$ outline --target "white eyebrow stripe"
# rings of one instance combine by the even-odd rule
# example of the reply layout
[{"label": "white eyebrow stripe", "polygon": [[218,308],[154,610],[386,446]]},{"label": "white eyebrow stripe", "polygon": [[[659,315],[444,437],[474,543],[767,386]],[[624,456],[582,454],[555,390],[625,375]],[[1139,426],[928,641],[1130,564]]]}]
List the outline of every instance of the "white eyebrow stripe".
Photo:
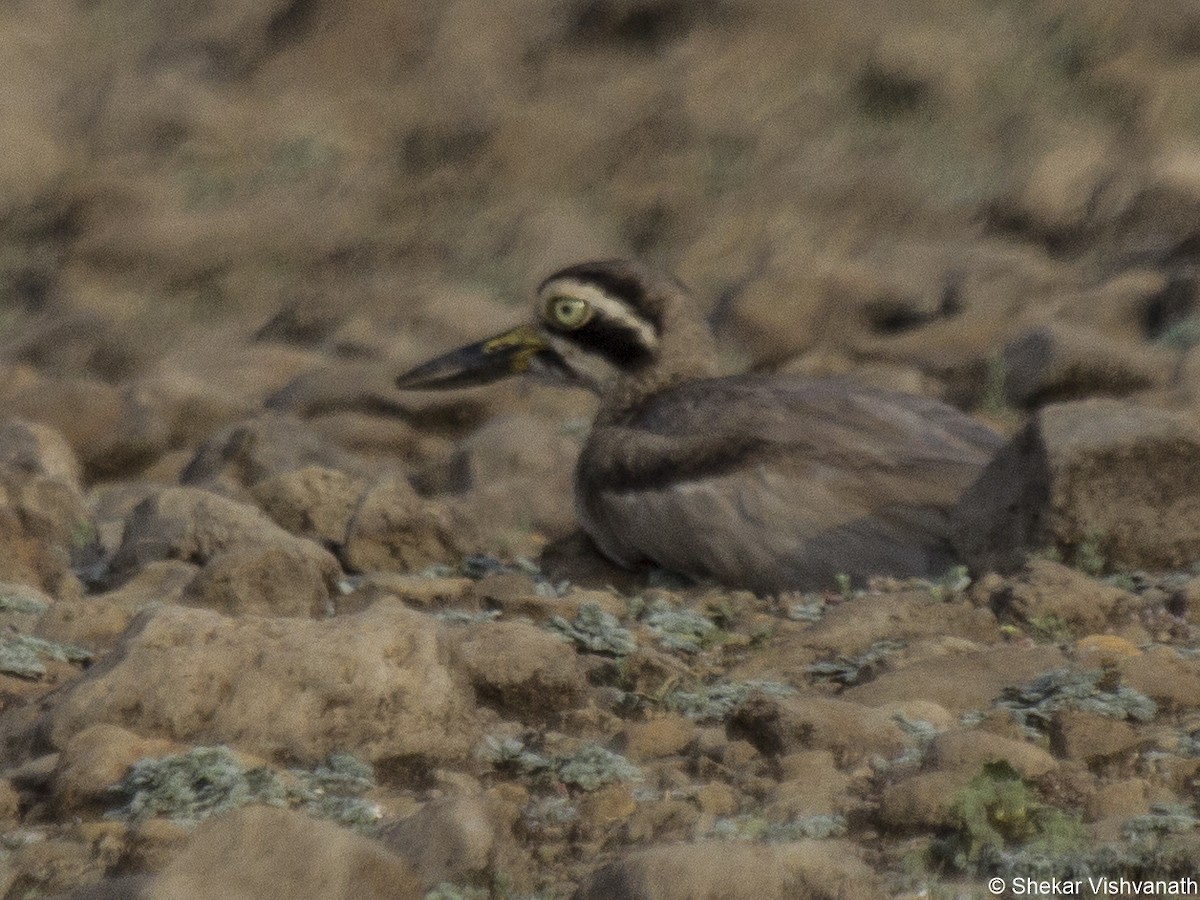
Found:
[{"label": "white eyebrow stripe", "polygon": [[606,293],[595,285],[573,278],[560,278],[550,282],[543,288],[542,295],[545,297],[562,294],[582,299],[609,320],[622,324],[637,333],[643,345],[652,350],[658,347],[658,337],[654,326],[630,309],[628,305]]}]

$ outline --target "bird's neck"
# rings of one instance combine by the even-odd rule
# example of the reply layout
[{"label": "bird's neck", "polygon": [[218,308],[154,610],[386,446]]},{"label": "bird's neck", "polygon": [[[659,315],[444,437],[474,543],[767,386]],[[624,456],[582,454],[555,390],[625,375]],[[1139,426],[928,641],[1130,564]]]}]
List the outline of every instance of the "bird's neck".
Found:
[{"label": "bird's neck", "polygon": [[616,424],[652,397],[687,381],[715,377],[718,373],[715,343],[707,329],[691,327],[674,332],[671,341],[662,345],[655,361],[642,369],[619,377],[603,394],[595,422],[596,426]]}]

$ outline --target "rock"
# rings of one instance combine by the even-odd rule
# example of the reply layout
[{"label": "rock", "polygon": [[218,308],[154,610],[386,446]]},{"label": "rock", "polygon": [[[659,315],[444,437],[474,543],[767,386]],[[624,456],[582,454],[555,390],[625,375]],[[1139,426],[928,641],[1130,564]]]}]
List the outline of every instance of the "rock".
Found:
[{"label": "rock", "polygon": [[884,889],[879,879],[848,841],[804,841],[766,846],[731,842],[664,845],[634,851],[587,876],[574,894],[574,900],[688,900],[719,897],[723,900],[862,900],[882,896]]},{"label": "rock", "polygon": [[388,478],[374,484],[366,491],[349,523],[341,557],[349,570],[366,573],[378,571],[408,572],[461,557],[469,541],[465,536],[466,523],[460,520],[441,502],[420,498],[405,479]]},{"label": "rock", "polygon": [[193,565],[175,560],[165,560],[150,564],[117,589],[96,595],[56,602],[39,620],[36,629],[37,636],[63,643],[79,645],[93,649],[106,649],[114,645],[137,613],[152,606],[166,605],[178,602],[199,569]]},{"label": "rock", "polygon": [[1148,784],[1145,779],[1135,778],[1111,782],[1098,788],[1089,800],[1086,811],[1087,820],[1094,822],[1109,819],[1124,821],[1150,812],[1150,803],[1148,799]]},{"label": "rock", "polygon": [[101,880],[106,866],[83,843],[65,838],[51,838],[22,844],[10,854],[6,854],[5,864],[0,870],[0,896],[49,896]]},{"label": "rock", "polygon": [[1051,718],[1050,733],[1051,747],[1055,753],[1064,758],[1078,761],[1094,766],[1130,753],[1137,747],[1141,740],[1133,727],[1126,722],[1096,713],[1075,709],[1064,709],[1055,712]]},{"label": "rock", "polygon": [[382,828],[379,835],[382,844],[405,860],[424,884],[432,886],[442,882],[458,883],[475,879],[497,869],[497,861],[514,853],[511,831],[516,817],[508,815],[506,810],[481,796],[435,800],[413,815]]},{"label": "rock", "polygon": [[579,815],[581,826],[590,831],[605,831],[627,821],[636,811],[638,806],[632,790],[628,785],[620,783],[611,783],[585,795],[579,804]]},{"label": "rock", "polygon": [[694,722],[678,714],[667,714],[653,717],[641,722],[627,723],[619,737],[618,750],[633,760],[646,760],[681,755],[696,737],[698,729]]},{"label": "rock", "polygon": [[625,593],[633,592],[645,581],[643,576],[614,564],[600,553],[583,530],[576,529],[548,543],[538,558],[538,563],[544,574],[555,583],[566,581],[581,587],[598,590],[603,590],[609,586]]},{"label": "rock", "polygon": [[353,456],[338,448],[304,422],[286,415],[267,414],[228,427],[211,436],[198,451],[181,476],[181,484],[199,486],[223,485],[230,488],[251,488],[262,481],[312,466],[365,476],[365,467]]},{"label": "rock", "polygon": [[334,469],[317,466],[308,466],[259,481],[250,491],[256,502],[278,525],[293,534],[327,544],[340,544],[345,540],[348,524],[360,499],[369,485],[367,479]]},{"label": "rock", "polygon": [[17,419],[9,419],[0,424],[0,467],[12,468],[25,474],[42,476],[65,483],[77,489],[81,486],[81,467],[70,445],[58,431],[48,425]]},{"label": "rock", "polygon": [[829,814],[841,811],[848,800],[846,793],[851,777],[840,771],[834,754],[824,749],[789,753],[778,760],[782,778],[771,797],[766,813],[772,821],[790,821],[800,817]]},{"label": "rock", "polygon": [[359,615],[318,622],[288,619],[229,619],[207,610],[167,607],[142,613],[102,665],[91,668],[60,695],[45,715],[45,732],[54,746],[65,747],[73,736],[96,723],[116,725],[141,734],[181,741],[224,742],[268,759],[316,761],[346,749],[372,762],[406,757],[440,761],[463,757],[474,744],[471,697],[467,686],[448,668],[441,630],[435,621],[402,607],[379,605]]},{"label": "rock", "polygon": [[1177,354],[1171,349],[1111,337],[1081,325],[1059,322],[1034,327],[1020,334],[1005,346],[1002,357],[1005,372],[1004,389],[1010,403],[1028,410],[1053,402],[1081,399],[1093,396],[1118,397],[1169,384],[1177,365]]},{"label": "rock", "polygon": [[921,638],[952,634],[965,639],[992,643],[1001,637],[994,615],[990,611],[974,607],[966,601],[948,601],[933,596],[929,590],[898,592],[866,597],[832,606],[819,621],[796,637],[796,641],[826,657],[838,655],[854,656],[866,652],[874,643],[887,640],[909,643]]},{"label": "rock", "polygon": [[738,796],[735,790],[727,784],[713,781],[708,783],[696,790],[695,800],[702,814],[713,817],[724,817],[731,816],[737,812],[738,806]]},{"label": "rock", "polygon": [[8,374],[5,389],[0,392],[0,416],[12,416],[45,424],[60,432],[77,456],[88,479],[113,478],[136,471],[158,457],[167,447],[168,434],[165,424],[156,420],[151,411],[138,407],[117,388],[97,381],[74,378],[45,378],[19,370]]},{"label": "rock", "polygon": [[361,577],[351,593],[337,595],[334,600],[338,614],[360,611],[377,602],[401,602],[415,609],[427,612],[446,609],[475,610],[478,605],[466,598],[476,581],[463,577],[435,577],[387,572],[374,572]]},{"label": "rock", "polygon": [[585,683],[577,655],[572,645],[555,635],[523,622],[498,622],[474,626],[458,646],[456,655],[474,686],[478,702],[519,718],[528,715],[543,717],[569,709],[578,703],[585,689]]},{"label": "rock", "polygon": [[16,827],[19,821],[20,811],[20,797],[12,782],[6,779],[0,779],[0,827],[8,830]]},{"label": "rock", "polygon": [[1066,665],[1066,658],[1057,647],[1047,645],[1031,647],[1001,645],[984,649],[970,648],[954,654],[917,661],[899,670],[884,673],[871,682],[847,689],[840,696],[844,699],[875,707],[894,702],[918,700],[931,701],[956,714],[987,708],[1005,687],[1025,683],[1045,672]]},{"label": "rock", "polygon": [[279,547],[306,558],[329,579],[337,577],[341,570],[334,557],[314,543],[289,534],[255,508],[200,489],[186,488],[165,488],[137,505],[127,523],[121,545],[112,561],[111,570],[114,578],[124,579],[153,562],[168,559],[203,564],[222,552],[235,549]]},{"label": "rock", "polygon": [[260,900],[272,897],[293,900],[421,900],[424,895],[420,882],[407,864],[373,841],[331,823],[315,820],[302,813],[255,805],[202,824],[180,855],[144,889],[144,900]]},{"label": "rock", "polygon": [[260,546],[230,549],[213,556],[190,583],[180,599],[183,604],[208,608],[233,616],[251,615],[320,618],[326,615],[330,606],[330,591],[336,573],[308,552],[301,552],[294,546]]},{"label": "rock", "polygon": [[736,709],[730,721],[730,732],[749,740],[761,753],[774,755],[804,749],[822,749],[831,751],[840,765],[845,766],[873,755],[895,757],[905,748],[906,735],[891,717],[877,710],[839,699],[809,698],[777,698],[758,695],[753,696]]},{"label": "rock", "polygon": [[581,440],[564,434],[560,425],[532,415],[511,415],[494,417],[462,442],[450,465],[462,474],[465,507],[483,530],[498,532],[529,529],[546,534],[562,534],[576,524],[572,484],[574,466]]},{"label": "rock", "polygon": [[960,730],[945,731],[935,737],[929,749],[928,764],[940,770],[964,770],[974,775],[979,773],[986,764],[1003,761],[1008,764],[1025,778],[1034,779],[1042,776],[1054,769],[1057,763],[1049,753],[1035,745],[1007,738],[980,730]]},{"label": "rock", "polygon": [[1000,452],[963,496],[954,515],[957,548],[970,566],[977,571],[1013,572],[1031,551],[1053,547],[1071,559],[1084,544],[1116,570],[1184,568],[1200,557],[1200,519],[1193,513],[1200,501],[1200,426],[1185,415],[1106,399],[1094,399],[1046,406]]},{"label": "rock", "polygon": [[1027,624],[1056,619],[1067,625],[1076,635],[1098,632],[1127,618],[1138,606],[1137,599],[1121,589],[1059,563],[1046,560],[1030,560],[1019,579],[1008,582],[998,599],[992,599],[999,615],[1010,611]]},{"label": "rock", "polygon": [[1181,659],[1171,648],[1159,647],[1121,661],[1119,665],[1122,681],[1127,686],[1149,697],[1158,705],[1161,712],[1172,713],[1200,709],[1200,666],[1195,659]]},{"label": "rock", "polygon": [[176,750],[170,741],[143,738],[122,728],[98,723],[70,737],[59,756],[53,777],[53,790],[55,802],[62,811],[76,811],[94,806],[98,807],[113,802],[109,790],[122,780],[131,765],[142,758],[167,756]]},{"label": "rock", "polygon": [[944,771],[923,772],[915,774],[888,785],[882,790],[879,814],[880,823],[895,832],[951,827],[957,824],[953,810],[955,794],[968,785],[979,772],[961,768]]}]

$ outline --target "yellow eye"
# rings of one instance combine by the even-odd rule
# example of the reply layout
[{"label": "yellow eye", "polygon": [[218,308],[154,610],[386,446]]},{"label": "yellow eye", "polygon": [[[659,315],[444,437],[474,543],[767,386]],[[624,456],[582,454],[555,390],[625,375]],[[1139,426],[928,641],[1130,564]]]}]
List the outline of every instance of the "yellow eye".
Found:
[{"label": "yellow eye", "polygon": [[578,328],[585,324],[591,318],[592,308],[586,301],[577,297],[558,295],[550,298],[546,306],[547,318],[562,327],[570,329]]}]

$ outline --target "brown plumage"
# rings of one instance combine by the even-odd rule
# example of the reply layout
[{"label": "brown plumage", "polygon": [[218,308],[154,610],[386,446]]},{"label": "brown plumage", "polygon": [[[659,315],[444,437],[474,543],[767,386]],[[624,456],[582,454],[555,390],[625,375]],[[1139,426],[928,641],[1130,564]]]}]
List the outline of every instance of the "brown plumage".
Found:
[{"label": "brown plumage", "polygon": [[949,538],[949,512],[1000,445],[998,435],[950,406],[927,398],[866,388],[848,379],[764,375],[716,376],[714,343],[685,289],[673,280],[626,260],[573,265],[549,277],[538,291],[539,321],[440,358],[397,379],[401,387],[427,388],[475,382],[522,370],[579,380],[602,395],[601,406],[576,467],[575,492],[580,524],[604,555],[626,568],[649,562],[690,577],[767,593],[832,586],[838,573],[860,580],[870,575],[937,576],[955,561]]}]

